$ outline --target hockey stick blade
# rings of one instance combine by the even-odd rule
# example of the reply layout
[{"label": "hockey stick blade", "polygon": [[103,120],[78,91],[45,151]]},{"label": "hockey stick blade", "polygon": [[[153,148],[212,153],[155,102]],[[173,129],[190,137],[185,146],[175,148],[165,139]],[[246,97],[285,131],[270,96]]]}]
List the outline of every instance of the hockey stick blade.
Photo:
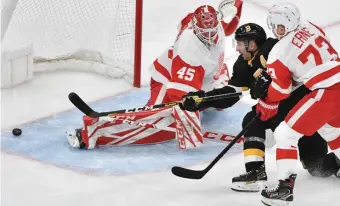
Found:
[{"label": "hockey stick blade", "polygon": [[190,179],[200,179],[206,174],[205,170],[193,170],[180,167],[176,166],[174,166],[171,170],[171,172],[175,175],[179,177]]},{"label": "hockey stick blade", "polygon": [[73,103],[73,105],[76,107],[82,112],[86,115],[92,117],[98,117],[99,115],[99,114],[86,104],[76,93],[72,92],[68,95],[69,100]]},{"label": "hockey stick blade", "polygon": [[254,122],[256,121],[260,114],[258,113],[242,130],[223,150],[223,151],[219,153],[217,157],[203,170],[193,170],[181,167],[176,166],[171,169],[172,173],[177,176],[182,178],[193,179],[200,179],[204,177],[219,160],[226,154],[229,150],[244,134],[253,123]]}]

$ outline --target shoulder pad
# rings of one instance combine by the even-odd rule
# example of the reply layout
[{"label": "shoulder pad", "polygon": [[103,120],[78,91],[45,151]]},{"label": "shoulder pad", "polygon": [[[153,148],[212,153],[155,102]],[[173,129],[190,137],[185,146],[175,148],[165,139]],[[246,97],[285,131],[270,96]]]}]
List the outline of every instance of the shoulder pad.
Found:
[{"label": "shoulder pad", "polygon": [[262,55],[266,57],[267,58],[269,53],[278,41],[278,39],[270,38],[269,37],[259,49],[259,52],[258,52],[260,56]]},{"label": "shoulder pad", "polygon": [[287,46],[289,46],[291,38],[290,35],[292,34],[289,34],[289,35],[279,41],[274,46],[270,52],[268,58],[267,62],[270,63],[274,62],[275,60],[280,59],[281,62],[285,63],[287,59],[289,52],[288,50],[287,52]]},{"label": "shoulder pad", "polygon": [[210,52],[206,46],[198,39],[191,29],[187,29],[183,31],[183,32],[179,37],[176,42],[175,41],[173,52],[174,50],[174,57],[176,56],[180,56],[182,60],[189,64],[193,66],[200,66],[202,63],[202,61]]}]

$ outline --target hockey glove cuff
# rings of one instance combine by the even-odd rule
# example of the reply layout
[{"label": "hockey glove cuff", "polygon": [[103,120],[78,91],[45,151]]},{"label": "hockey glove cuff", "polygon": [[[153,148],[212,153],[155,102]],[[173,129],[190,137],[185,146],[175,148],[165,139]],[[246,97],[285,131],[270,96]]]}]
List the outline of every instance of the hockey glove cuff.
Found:
[{"label": "hockey glove cuff", "polygon": [[271,102],[266,99],[259,99],[258,103],[256,106],[256,112],[261,114],[260,118],[262,121],[266,121],[274,116],[278,113],[278,110],[279,102]]}]

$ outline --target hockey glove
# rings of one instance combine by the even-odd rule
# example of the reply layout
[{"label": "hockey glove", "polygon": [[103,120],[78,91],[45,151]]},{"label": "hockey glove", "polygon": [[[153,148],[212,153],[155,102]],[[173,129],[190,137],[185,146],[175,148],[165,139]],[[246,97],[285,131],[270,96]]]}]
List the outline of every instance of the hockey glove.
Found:
[{"label": "hockey glove", "polygon": [[220,19],[226,21],[226,22],[230,22],[233,17],[237,14],[237,7],[235,5],[235,0],[222,0],[219,5],[218,8],[218,10],[221,16],[220,15]]},{"label": "hockey glove", "polygon": [[262,71],[252,83],[250,87],[250,94],[252,99],[263,98],[265,98],[267,95],[268,90],[269,86],[272,81],[271,77],[270,76],[267,72],[263,71]]},{"label": "hockey glove", "polygon": [[278,112],[278,110],[279,102],[272,102],[265,98],[266,99],[259,99],[258,103],[256,106],[256,112],[261,114],[260,117],[260,118],[262,121],[266,121],[271,118],[275,116]]},{"label": "hockey glove", "polygon": [[[208,102],[204,102],[202,105],[202,107],[212,107],[220,109],[224,109],[232,106],[237,102],[239,101],[240,97],[231,97],[233,98],[222,99]],[[230,86],[224,86],[224,87],[216,89],[214,89],[208,92],[206,92],[206,95],[207,97],[212,96],[225,94],[238,92],[234,87]]]},{"label": "hockey glove", "polygon": [[191,111],[192,112],[200,110],[200,102],[196,102],[195,99],[196,98],[201,98],[206,96],[205,92],[202,90],[201,90],[194,92],[190,92],[182,97],[182,103],[178,106],[183,110]]}]

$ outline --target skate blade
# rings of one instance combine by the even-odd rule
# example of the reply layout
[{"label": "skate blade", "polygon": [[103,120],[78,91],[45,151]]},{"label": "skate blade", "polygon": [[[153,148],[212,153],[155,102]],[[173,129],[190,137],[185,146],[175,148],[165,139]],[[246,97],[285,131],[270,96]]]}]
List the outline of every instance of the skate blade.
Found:
[{"label": "skate blade", "polygon": [[292,206],[292,202],[290,201],[277,200],[269,199],[264,197],[263,196],[261,201],[264,205],[269,206]]},{"label": "skate blade", "polygon": [[258,192],[265,188],[265,181],[256,181],[258,182],[248,183],[240,182],[232,183],[231,189],[238,192]]}]

